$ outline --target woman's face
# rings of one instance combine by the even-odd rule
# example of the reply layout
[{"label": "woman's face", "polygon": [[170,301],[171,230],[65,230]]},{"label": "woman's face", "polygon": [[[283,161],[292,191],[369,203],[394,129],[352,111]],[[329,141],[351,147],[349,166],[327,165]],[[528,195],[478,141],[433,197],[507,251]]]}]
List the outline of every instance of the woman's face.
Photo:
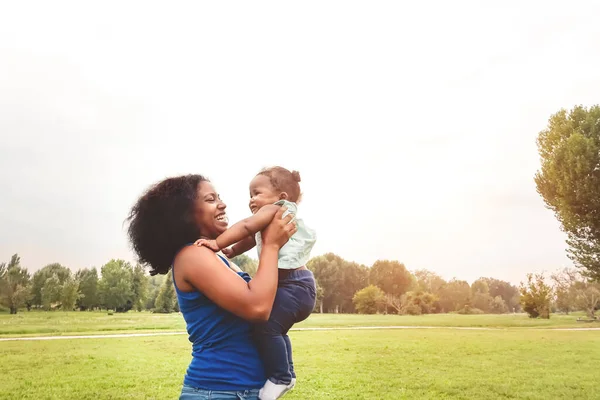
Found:
[{"label": "woman's face", "polygon": [[226,230],[228,226],[228,219],[225,212],[226,206],[222,201],[211,183],[207,181],[202,181],[198,187],[198,196],[195,205],[194,215],[195,221],[201,233],[202,237],[214,239]]}]

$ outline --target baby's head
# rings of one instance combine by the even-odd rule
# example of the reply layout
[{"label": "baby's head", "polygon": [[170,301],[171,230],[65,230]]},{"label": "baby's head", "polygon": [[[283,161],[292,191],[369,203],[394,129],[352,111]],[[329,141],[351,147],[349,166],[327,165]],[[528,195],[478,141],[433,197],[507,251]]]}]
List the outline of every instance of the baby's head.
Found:
[{"label": "baby's head", "polygon": [[291,172],[283,167],[276,166],[264,169],[258,173],[250,183],[250,201],[249,206],[253,214],[262,207],[268,204],[272,204],[280,200],[286,200],[297,203],[300,201],[301,197],[299,182],[301,181],[299,173],[296,170]]}]

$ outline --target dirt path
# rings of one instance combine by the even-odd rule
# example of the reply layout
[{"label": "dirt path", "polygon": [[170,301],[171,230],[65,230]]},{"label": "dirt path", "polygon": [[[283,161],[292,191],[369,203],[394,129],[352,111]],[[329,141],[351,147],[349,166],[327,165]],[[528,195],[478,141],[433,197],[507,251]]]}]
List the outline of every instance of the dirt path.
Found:
[{"label": "dirt path", "polygon": [[[119,338],[140,337],[168,336],[175,335],[186,335],[188,332],[156,332],[154,333],[134,333],[116,334],[94,335],[46,336],[28,337],[20,337],[0,338],[0,342],[7,341],[30,341],[53,340],[91,339]],[[511,328],[466,327],[426,326],[366,326],[362,327],[324,327],[302,328],[292,328],[291,331],[324,331],[347,330],[384,330],[407,329],[440,329],[463,330],[490,331],[506,330]],[[536,330],[551,331],[600,331],[600,327],[595,328],[531,328]]]}]

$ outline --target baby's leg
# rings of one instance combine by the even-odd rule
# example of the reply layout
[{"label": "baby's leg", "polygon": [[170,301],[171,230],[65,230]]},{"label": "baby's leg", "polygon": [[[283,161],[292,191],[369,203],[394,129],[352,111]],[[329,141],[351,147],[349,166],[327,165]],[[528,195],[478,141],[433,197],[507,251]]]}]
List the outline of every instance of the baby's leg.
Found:
[{"label": "baby's leg", "polygon": [[[295,281],[291,282],[288,282],[289,288],[293,293],[294,303],[294,313],[295,317],[293,321],[294,324],[305,320],[312,312],[315,306],[316,298],[316,286],[313,274],[307,270],[302,270],[295,274]],[[290,371],[293,379],[293,383],[295,384],[296,375],[294,369],[292,347],[291,341],[287,333],[284,335],[288,356],[288,363],[290,367]]]},{"label": "baby's leg", "polygon": [[293,387],[293,376],[290,368],[289,359],[285,338],[289,329],[293,323],[296,315],[293,311],[293,304],[294,300],[289,295],[289,290],[284,287],[278,288],[276,296],[269,320],[265,323],[261,324],[256,327],[256,340],[259,351],[265,367],[265,372],[268,379],[259,393],[259,397],[263,400],[277,400]]},{"label": "baby's leg", "polygon": [[[315,289],[314,278],[311,272],[307,270],[293,271],[283,278],[281,272],[276,296],[271,314],[268,322],[260,326],[258,342],[268,380],[260,392],[260,397],[265,400],[278,399],[295,385],[296,376],[294,370],[292,355],[291,342],[287,334],[292,325],[307,318],[314,307],[315,301]],[[283,342],[285,350],[281,352],[281,342]]]},{"label": "baby's leg", "polygon": [[266,375],[271,382],[277,384],[290,385],[293,376],[290,370],[289,359],[286,342],[284,338],[295,320],[295,300],[291,295],[290,288],[280,287],[278,289],[269,320],[267,322],[257,325],[255,329],[255,336],[258,348],[265,367],[265,371]]},{"label": "baby's leg", "polygon": [[267,323],[263,324],[257,329],[255,337],[256,341],[265,369],[265,373],[269,380],[276,384],[281,384],[288,385],[291,381],[292,377],[288,361],[287,347],[279,325],[274,321],[269,320]]},{"label": "baby's leg", "polygon": [[288,359],[289,368],[292,378],[293,379],[297,378],[294,370],[292,352],[292,347],[291,342],[289,337],[286,333],[283,337],[284,341],[285,341]]}]

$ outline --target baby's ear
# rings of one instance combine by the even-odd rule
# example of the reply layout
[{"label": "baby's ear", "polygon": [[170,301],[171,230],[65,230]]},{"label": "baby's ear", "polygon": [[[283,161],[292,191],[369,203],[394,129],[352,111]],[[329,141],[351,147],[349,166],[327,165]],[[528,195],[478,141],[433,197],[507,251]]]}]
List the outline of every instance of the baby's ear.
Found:
[{"label": "baby's ear", "polygon": [[279,196],[279,199],[282,200],[287,200],[289,197],[287,193],[288,192],[281,192]]}]

